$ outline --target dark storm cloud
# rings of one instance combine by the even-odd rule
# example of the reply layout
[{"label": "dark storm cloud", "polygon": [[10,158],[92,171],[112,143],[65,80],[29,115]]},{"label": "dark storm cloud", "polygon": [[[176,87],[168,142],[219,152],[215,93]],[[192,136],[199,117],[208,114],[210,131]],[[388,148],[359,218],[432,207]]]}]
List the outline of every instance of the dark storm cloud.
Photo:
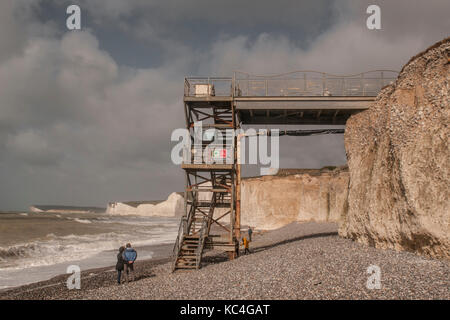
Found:
[{"label": "dark storm cloud", "polygon": [[[24,208],[32,203],[103,205],[112,200],[160,199],[183,188],[183,171],[170,162],[170,135],[173,129],[185,126],[182,108],[183,77],[187,75],[230,75],[237,69],[258,73],[276,73],[300,69],[316,69],[330,72],[351,73],[380,68],[399,69],[413,55],[445,36],[449,29],[449,21],[446,17],[450,7],[448,1],[411,1],[379,2],[382,9],[382,31],[369,31],[365,26],[367,2],[361,1],[146,1],[142,0],[66,1],[0,1],[0,181],[0,209]],[[282,138],[281,163],[282,167],[315,167],[346,163],[342,136],[330,137]],[[83,13],[84,29],[80,32],[69,32],[64,28],[65,5],[79,2]]]}]

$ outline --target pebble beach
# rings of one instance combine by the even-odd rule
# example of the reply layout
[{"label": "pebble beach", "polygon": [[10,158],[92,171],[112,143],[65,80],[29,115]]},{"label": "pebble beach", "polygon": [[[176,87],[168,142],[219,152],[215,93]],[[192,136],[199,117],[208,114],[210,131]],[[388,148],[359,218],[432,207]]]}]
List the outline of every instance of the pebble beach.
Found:
[{"label": "pebble beach", "polygon": [[[0,299],[95,299],[295,299],[450,299],[450,261],[427,258],[408,252],[401,252],[372,248],[337,236],[337,225],[333,223],[293,223],[276,230],[254,233],[250,248],[252,254],[244,255],[229,262],[223,253],[212,251],[205,253],[203,267],[198,270],[171,273],[170,251],[165,259],[136,261],[136,280],[118,285],[116,281],[116,273],[113,266],[104,268],[82,271],[81,289],[68,290],[66,286],[67,275],[61,275],[50,280],[1,291]],[[371,289],[366,285],[371,274],[367,271],[370,266],[380,267],[380,289]]]}]

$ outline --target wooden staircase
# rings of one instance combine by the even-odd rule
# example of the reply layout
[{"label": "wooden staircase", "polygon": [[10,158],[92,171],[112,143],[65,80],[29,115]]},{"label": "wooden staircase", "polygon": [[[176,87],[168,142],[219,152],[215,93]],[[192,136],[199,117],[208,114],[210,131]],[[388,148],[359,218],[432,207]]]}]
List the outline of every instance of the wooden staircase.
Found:
[{"label": "wooden staircase", "polygon": [[[181,269],[199,269],[201,266],[201,262],[206,240],[208,236],[216,201],[216,193],[213,193],[211,201],[209,203],[209,211],[208,216],[204,214],[201,209],[194,205],[191,208],[189,216],[181,222],[177,239],[174,248],[174,260],[172,270],[173,271]],[[205,206],[206,201],[203,201],[203,206]]]},{"label": "wooden staircase", "polygon": [[200,243],[198,235],[184,235],[182,243],[177,259],[175,269],[197,269],[197,251],[198,253]]},{"label": "wooden staircase", "polygon": [[[202,256],[205,249],[225,250],[233,257],[238,243],[234,235],[235,225],[234,219],[235,207],[235,162],[234,158],[235,140],[233,129],[236,129],[236,117],[231,95],[231,85],[229,96],[217,96],[211,95],[205,96],[193,94],[193,89],[198,83],[189,84],[185,82],[185,94],[184,101],[185,107],[186,127],[189,131],[193,145],[190,145],[191,151],[181,165],[186,174],[185,205],[185,213],[181,220],[177,238],[173,250],[173,258],[172,271],[187,269],[197,269],[201,267]],[[214,139],[208,138],[208,135],[202,135],[202,139],[199,143],[195,128],[200,123],[203,130],[214,129]],[[210,234],[211,226],[213,224],[221,229],[222,234]],[[220,208],[221,214],[214,215],[215,208]]]}]

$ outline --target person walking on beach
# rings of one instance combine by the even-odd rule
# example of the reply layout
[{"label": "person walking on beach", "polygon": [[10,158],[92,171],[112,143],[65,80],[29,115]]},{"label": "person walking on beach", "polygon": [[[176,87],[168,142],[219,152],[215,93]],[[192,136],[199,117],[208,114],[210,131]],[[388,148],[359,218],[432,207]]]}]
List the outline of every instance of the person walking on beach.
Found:
[{"label": "person walking on beach", "polygon": [[252,240],[252,235],[253,231],[250,225],[248,229],[248,235],[250,243]]},{"label": "person walking on beach", "polygon": [[129,282],[129,274],[133,274],[133,281],[135,280],[134,277],[134,263],[137,257],[137,253],[135,249],[132,248],[130,243],[127,243],[122,255],[124,262],[124,269],[126,282]]},{"label": "person walking on beach", "polygon": [[245,237],[243,237],[242,241],[244,248],[244,254],[247,254],[247,251],[250,255],[249,244],[249,240]]},{"label": "person walking on beach", "polygon": [[117,254],[117,258],[116,269],[118,273],[117,281],[120,286],[121,283],[121,278],[122,272],[124,269],[124,267],[123,252],[125,249],[124,245],[119,248],[119,253]]}]

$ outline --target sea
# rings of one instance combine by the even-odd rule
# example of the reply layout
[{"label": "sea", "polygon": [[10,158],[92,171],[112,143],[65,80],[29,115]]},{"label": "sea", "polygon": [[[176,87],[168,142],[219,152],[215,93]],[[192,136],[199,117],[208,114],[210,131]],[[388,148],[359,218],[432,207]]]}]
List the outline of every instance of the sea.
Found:
[{"label": "sea", "polygon": [[178,230],[179,218],[174,217],[122,216],[115,216],[103,213],[12,212],[0,213],[0,290],[49,279],[57,275],[67,273],[69,267],[74,265],[80,267],[81,271],[94,268],[114,266],[119,247],[129,243],[138,251],[138,259],[152,259],[166,257],[176,238]]}]

